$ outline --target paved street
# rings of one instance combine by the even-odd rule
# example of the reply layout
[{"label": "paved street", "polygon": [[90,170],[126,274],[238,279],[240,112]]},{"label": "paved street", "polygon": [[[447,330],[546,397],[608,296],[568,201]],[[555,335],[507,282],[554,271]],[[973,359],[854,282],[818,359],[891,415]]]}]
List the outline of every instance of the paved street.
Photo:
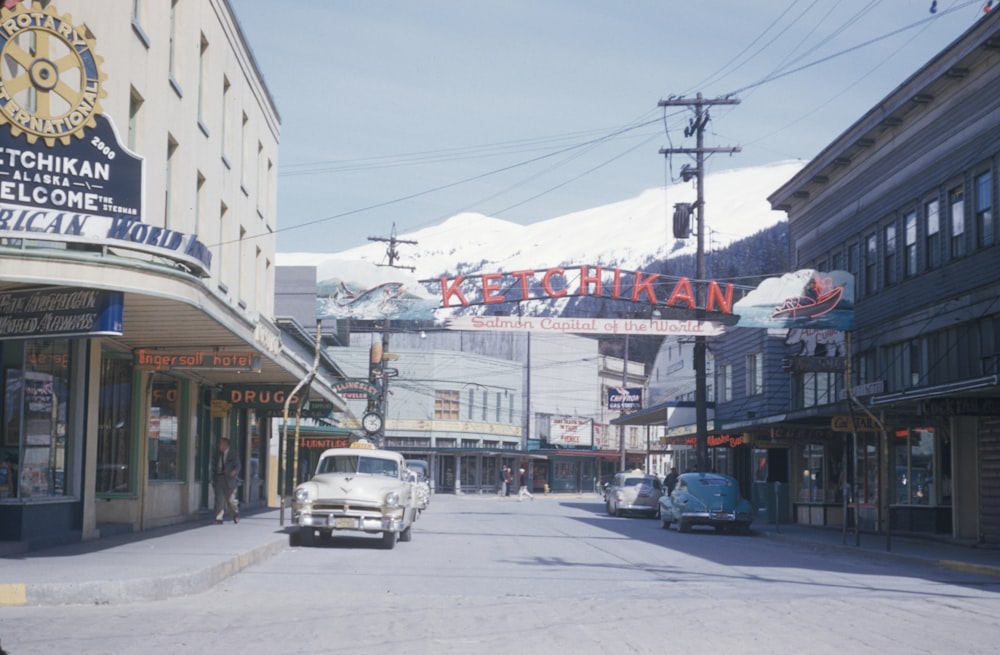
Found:
[{"label": "paved street", "polygon": [[[107,605],[29,606],[0,608],[0,640],[10,655],[48,653],[71,647],[73,654],[238,651],[252,653],[397,653],[656,653],[698,647],[735,653],[994,653],[1000,628],[1000,577],[789,542],[761,529],[746,538],[697,529],[688,535],[661,528],[658,520],[608,517],[597,495],[518,501],[514,498],[437,496],[414,528],[413,540],[388,551],[380,549],[378,537],[340,537],[313,548],[286,548],[203,592],[159,600]],[[215,539],[238,539],[241,526],[216,526]]]}]

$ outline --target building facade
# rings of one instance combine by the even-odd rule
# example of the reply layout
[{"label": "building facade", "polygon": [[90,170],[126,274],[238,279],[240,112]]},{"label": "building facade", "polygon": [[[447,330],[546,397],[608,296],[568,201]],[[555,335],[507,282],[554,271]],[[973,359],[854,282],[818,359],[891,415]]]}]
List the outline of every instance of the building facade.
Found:
[{"label": "building facade", "polygon": [[[211,505],[209,455],[220,437],[230,437],[243,462],[242,500],[252,504],[265,502],[267,423],[264,418],[310,370],[310,361],[291,348],[273,316],[276,187],[279,117],[227,1],[66,2],[16,3],[0,17],[4,42],[0,56],[0,337],[4,379],[0,513],[0,539],[37,545],[92,538],[113,530],[138,530],[189,520]],[[343,410],[343,400],[319,380],[309,392]]]},{"label": "building facade", "polygon": [[[849,271],[856,278],[855,329],[845,337],[848,385],[837,374],[797,371],[793,380],[794,411],[799,418],[818,417],[795,438],[804,451],[792,460],[792,479],[823,472],[823,497],[836,498],[837,481],[842,481],[862,528],[939,534],[969,542],[1000,543],[1000,298],[997,177],[1000,160],[1000,12],[988,12],[961,36],[874,106],[769,198],[773,207],[788,212],[792,259],[796,267]],[[831,419],[860,413],[848,439]],[[774,428],[796,427],[790,416]],[[831,522],[814,513],[808,522]],[[858,402],[846,403],[847,390]]]}]

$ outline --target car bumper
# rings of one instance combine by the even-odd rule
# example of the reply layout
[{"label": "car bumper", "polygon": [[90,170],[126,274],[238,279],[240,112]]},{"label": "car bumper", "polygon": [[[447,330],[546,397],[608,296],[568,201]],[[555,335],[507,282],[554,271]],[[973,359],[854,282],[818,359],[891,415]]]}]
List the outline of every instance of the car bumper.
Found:
[{"label": "car bumper", "polygon": [[617,505],[618,509],[623,512],[655,514],[659,511],[658,505],[652,505],[622,502]]},{"label": "car bumper", "polygon": [[707,512],[684,512],[681,516],[681,520],[691,524],[709,525],[714,526],[735,525],[749,525],[752,519],[749,515],[732,512],[718,511],[709,511]]},{"label": "car bumper", "polygon": [[293,522],[300,527],[307,528],[313,528],[324,532],[345,531],[378,532],[400,532],[407,527],[404,520],[404,507],[388,509],[380,513],[370,512],[352,512],[311,509],[302,509],[297,511],[293,517]]}]

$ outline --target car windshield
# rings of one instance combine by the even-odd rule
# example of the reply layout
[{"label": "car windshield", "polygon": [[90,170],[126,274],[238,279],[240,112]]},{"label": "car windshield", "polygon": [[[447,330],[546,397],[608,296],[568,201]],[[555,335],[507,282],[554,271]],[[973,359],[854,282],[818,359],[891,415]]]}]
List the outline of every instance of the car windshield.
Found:
[{"label": "car windshield", "polygon": [[729,486],[729,482],[725,479],[713,478],[704,478],[699,480],[699,484],[706,486]]},{"label": "car windshield", "polygon": [[381,475],[396,478],[400,475],[398,465],[395,460],[353,455],[339,455],[326,457],[321,460],[317,469],[317,473],[357,473],[375,475]]}]

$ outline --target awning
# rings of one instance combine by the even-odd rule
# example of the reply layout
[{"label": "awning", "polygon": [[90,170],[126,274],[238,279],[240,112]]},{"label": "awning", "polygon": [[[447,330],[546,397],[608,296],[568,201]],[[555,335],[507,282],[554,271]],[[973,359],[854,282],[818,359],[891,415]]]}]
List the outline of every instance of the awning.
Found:
[{"label": "awning", "polygon": [[[610,420],[610,424],[615,425],[664,426],[668,428],[681,426],[692,425],[696,423],[696,403],[687,401],[668,401]],[[710,422],[714,420],[714,403],[706,403],[707,417]]]}]

